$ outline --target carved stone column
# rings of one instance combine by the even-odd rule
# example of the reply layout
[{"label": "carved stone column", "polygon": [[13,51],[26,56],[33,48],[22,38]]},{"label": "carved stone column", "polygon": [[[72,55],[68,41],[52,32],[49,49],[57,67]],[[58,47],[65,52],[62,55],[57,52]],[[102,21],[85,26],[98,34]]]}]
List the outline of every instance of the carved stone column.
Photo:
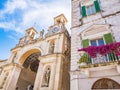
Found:
[{"label": "carved stone column", "polygon": [[3,69],[2,72],[0,74],[0,89],[4,88],[3,87],[3,82],[5,78],[5,74]]},{"label": "carved stone column", "polygon": [[56,60],[58,60],[56,66],[55,78],[54,85],[55,83],[54,90],[61,90],[61,86],[62,78],[62,68],[63,64],[62,61],[63,63],[63,58],[62,57],[58,57],[60,58]]},{"label": "carved stone column", "polygon": [[9,73],[9,77],[5,90],[15,90],[18,79],[22,68],[23,67],[18,64],[14,64],[13,67],[13,68],[10,74]]},{"label": "carved stone column", "polygon": [[41,87],[40,84],[41,86],[40,82],[42,81],[41,78],[41,77],[43,73],[42,74],[43,70],[43,65],[40,61],[39,63],[39,67],[38,68],[36,77],[34,85],[34,90],[39,90],[39,88]]},{"label": "carved stone column", "polygon": [[54,86],[55,74],[56,67],[56,63],[53,63],[51,69],[51,73],[49,85],[50,85],[49,88],[50,86],[50,90],[54,90]]}]

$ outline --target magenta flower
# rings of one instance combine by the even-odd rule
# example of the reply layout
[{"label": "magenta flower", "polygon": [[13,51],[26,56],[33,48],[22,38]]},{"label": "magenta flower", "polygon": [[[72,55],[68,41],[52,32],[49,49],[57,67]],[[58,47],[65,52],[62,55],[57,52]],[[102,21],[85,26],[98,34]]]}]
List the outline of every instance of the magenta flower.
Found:
[{"label": "magenta flower", "polygon": [[117,55],[120,55],[120,42],[115,42],[117,43],[106,44],[108,45],[96,46],[90,46],[86,48],[78,49],[78,51],[83,51],[87,52],[90,56],[94,58],[94,56],[95,58],[97,53],[98,53],[102,55],[105,55],[110,53],[113,52]]}]

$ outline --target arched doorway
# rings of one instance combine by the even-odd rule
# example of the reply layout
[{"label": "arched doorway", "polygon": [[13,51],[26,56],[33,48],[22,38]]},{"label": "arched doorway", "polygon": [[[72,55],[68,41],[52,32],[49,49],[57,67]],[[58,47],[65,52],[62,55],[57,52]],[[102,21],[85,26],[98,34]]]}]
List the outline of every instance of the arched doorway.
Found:
[{"label": "arched doorway", "polygon": [[36,52],[36,53],[31,54],[27,57],[22,65],[23,67],[23,69],[22,69],[20,74],[19,77],[17,84],[17,87],[21,90],[26,90],[28,86],[29,87],[31,85],[35,86],[34,85],[34,84],[37,72],[39,66],[39,62],[38,57],[42,55],[41,54],[40,52]]},{"label": "arched doorway", "polygon": [[111,79],[105,78],[103,78],[98,80],[93,84],[92,89],[120,89],[120,84],[115,81]]}]

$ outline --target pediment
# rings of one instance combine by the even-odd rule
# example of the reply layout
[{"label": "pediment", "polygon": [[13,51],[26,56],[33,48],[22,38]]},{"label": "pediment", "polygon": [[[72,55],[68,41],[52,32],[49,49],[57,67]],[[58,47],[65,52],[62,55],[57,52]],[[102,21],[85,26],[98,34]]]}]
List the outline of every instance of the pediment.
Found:
[{"label": "pediment", "polygon": [[92,0],[84,0],[82,1],[81,2],[81,6],[85,6],[92,5],[94,1]]},{"label": "pediment", "polygon": [[96,34],[104,32],[109,31],[109,25],[93,25],[91,26],[85,30],[80,34],[82,34],[82,38],[83,37]]}]

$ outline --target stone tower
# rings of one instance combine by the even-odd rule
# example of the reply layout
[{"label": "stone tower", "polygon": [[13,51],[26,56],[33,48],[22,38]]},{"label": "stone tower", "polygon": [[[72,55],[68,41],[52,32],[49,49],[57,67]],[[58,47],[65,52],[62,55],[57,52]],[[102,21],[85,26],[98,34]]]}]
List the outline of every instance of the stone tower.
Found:
[{"label": "stone tower", "polygon": [[[120,57],[118,53],[115,52],[119,52],[120,43],[120,18],[119,20],[120,14],[120,1],[118,0],[72,0],[72,18],[71,37],[71,86],[71,90],[82,90],[101,89],[120,89],[120,67],[119,63]],[[113,49],[112,48],[113,46],[117,46]]]},{"label": "stone tower", "polygon": [[1,71],[0,78],[0,90],[15,90],[15,88],[17,88],[21,90],[26,90],[26,89],[31,87],[35,90],[69,90],[70,88],[70,77],[69,73],[70,69],[70,37],[65,25],[67,22],[67,20],[63,14],[60,15],[54,18],[54,25],[50,26],[46,35],[44,35],[44,30],[42,30],[41,29],[39,38],[35,38],[35,36],[37,33],[37,31],[33,27],[26,30],[26,35],[22,38],[21,38],[19,42],[16,46],[15,48],[11,49],[11,54],[10,58],[6,61],[2,62],[0,62],[0,73]]}]

